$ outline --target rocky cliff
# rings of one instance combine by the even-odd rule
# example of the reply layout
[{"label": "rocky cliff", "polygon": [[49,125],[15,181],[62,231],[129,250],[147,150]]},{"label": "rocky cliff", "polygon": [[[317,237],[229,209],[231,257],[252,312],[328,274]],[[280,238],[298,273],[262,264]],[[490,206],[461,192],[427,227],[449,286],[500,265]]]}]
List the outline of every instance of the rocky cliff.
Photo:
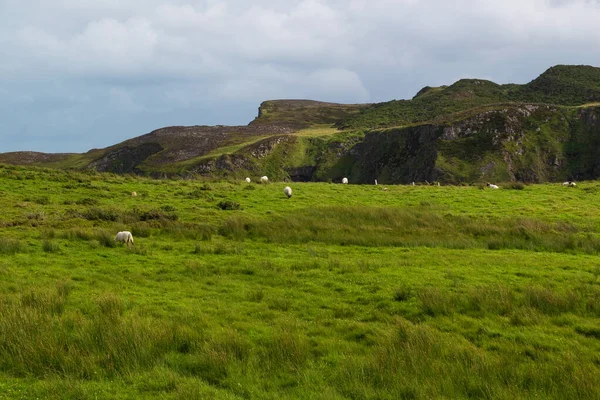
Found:
[{"label": "rocky cliff", "polygon": [[589,103],[600,100],[600,69],[588,66],[554,66],[529,83],[501,85],[482,79],[462,79],[449,86],[425,87],[411,100],[397,100],[375,104],[341,104],[304,100],[273,100],[263,102],[255,119],[248,126],[179,126],[163,128],[103,149],[95,149],[83,154],[48,154],[25,152],[0,154],[0,162],[139,174],[159,177],[176,175],[183,176],[205,175],[218,177],[268,174],[273,179],[312,181],[340,180],[344,176],[357,183],[401,183],[439,181],[449,183],[492,181],[542,182],[569,179],[595,179],[600,177],[600,103]]}]

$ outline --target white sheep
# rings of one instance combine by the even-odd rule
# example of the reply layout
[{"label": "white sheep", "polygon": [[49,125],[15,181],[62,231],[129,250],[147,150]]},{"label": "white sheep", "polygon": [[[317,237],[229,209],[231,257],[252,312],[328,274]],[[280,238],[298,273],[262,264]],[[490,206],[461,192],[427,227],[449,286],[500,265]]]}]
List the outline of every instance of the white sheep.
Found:
[{"label": "white sheep", "polygon": [[289,199],[292,195],[292,189],[288,186],[287,185],[284,189],[284,193],[287,197]]},{"label": "white sheep", "polygon": [[124,243],[128,245],[129,247],[129,244],[133,245],[134,243],[133,237],[130,231],[122,231],[120,233],[119,231],[115,237],[115,241]]},{"label": "white sheep", "polygon": [[269,180],[267,176],[263,176],[260,179],[262,184],[263,183],[268,183],[268,179]]},{"label": "white sheep", "polygon": [[251,182],[251,179],[248,177],[246,177],[245,180],[248,184],[249,183]]},{"label": "white sheep", "polygon": [[492,189],[499,189],[499,186],[495,185],[496,184],[487,183],[487,187],[491,188]]},{"label": "white sheep", "polygon": [[567,181],[562,183],[563,186],[574,187],[576,186],[576,183],[572,181]]},{"label": "white sheep", "polygon": [[131,194],[132,197],[136,197],[137,195],[137,194],[134,190]]},{"label": "white sheep", "polygon": [[342,184],[348,184],[348,180],[345,176],[342,180]]}]

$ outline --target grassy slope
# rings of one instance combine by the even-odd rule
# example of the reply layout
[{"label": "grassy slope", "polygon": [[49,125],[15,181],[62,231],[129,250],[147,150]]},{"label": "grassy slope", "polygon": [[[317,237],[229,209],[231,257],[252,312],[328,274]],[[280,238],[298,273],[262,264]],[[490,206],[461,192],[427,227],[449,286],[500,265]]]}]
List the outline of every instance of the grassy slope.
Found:
[{"label": "grassy slope", "polygon": [[306,128],[316,124],[331,124],[355,114],[369,104],[345,104],[329,103],[310,100],[272,100],[261,103],[258,117],[249,125],[257,125],[273,123],[285,123],[297,126],[299,128]]},{"label": "grassy slope", "polygon": [[[476,187],[389,186],[386,192],[375,186],[293,183],[294,196],[288,201],[282,193],[284,184],[261,185],[232,182],[175,181],[9,167],[0,168],[0,202],[5,210],[0,221],[0,387],[3,397],[86,398],[357,398],[597,398],[600,394],[599,374],[600,272],[596,261],[600,246],[599,218],[595,210],[600,197],[600,185],[590,182],[566,189],[559,185],[533,185],[520,190],[481,190]],[[114,231],[130,229],[136,238],[135,250],[111,245]],[[224,199],[240,203],[241,210],[224,211],[215,206]]]},{"label": "grassy slope", "polygon": [[560,105],[579,105],[600,101],[600,68],[585,66],[563,66],[559,65],[549,69],[530,83],[523,85],[510,84],[506,85],[499,85],[489,81],[477,79],[462,79],[450,86],[420,91],[412,100],[396,100],[376,104],[362,110],[356,115],[351,116],[337,123],[337,127],[358,129],[402,126],[432,120],[442,116],[477,107],[507,102],[526,103],[548,103]]},{"label": "grassy slope", "polygon": [[580,105],[586,103],[600,101],[600,68],[589,66],[576,66],[558,65],[550,68],[536,79],[509,94],[511,98],[533,102],[548,103],[567,105]]},{"label": "grassy slope", "polygon": [[[338,130],[332,127],[333,122],[357,112],[363,105],[347,105],[304,100],[281,100],[262,102],[260,109],[260,115],[249,126],[250,132],[254,128],[260,129],[261,125],[272,125],[290,128],[283,133],[304,137],[326,136],[338,133]],[[226,140],[217,147],[199,156],[167,164],[155,162],[156,156],[149,157],[146,161],[138,166],[139,170],[149,174],[155,173],[184,174],[201,164],[213,161],[224,155],[244,155],[251,151],[256,143],[282,134],[276,127],[271,134],[249,134],[245,131],[239,132],[233,127],[229,132]],[[172,150],[169,144],[162,141],[166,153]],[[275,173],[270,173],[273,177],[281,174],[280,166]],[[239,176],[246,175],[248,171],[239,171]],[[258,166],[264,164],[259,161]],[[213,175],[220,175],[216,171]]]},{"label": "grassy slope", "polygon": [[454,113],[476,107],[492,104],[506,102],[508,99],[501,86],[489,81],[476,79],[463,79],[450,86],[439,90],[432,90],[411,100],[396,100],[376,104],[362,110],[356,115],[345,119],[335,124],[341,129],[354,129],[377,128],[407,125],[432,120],[444,115]]},{"label": "grassy slope", "polygon": [[[336,158],[339,149],[356,143],[355,136],[382,128],[400,129],[425,124],[454,125],[479,113],[508,108],[520,108],[525,103],[553,103],[565,106],[579,105],[600,100],[600,69],[586,66],[554,66],[530,83],[523,85],[499,85],[489,81],[477,79],[463,79],[451,85],[434,88],[426,87],[412,99],[375,104],[349,105],[303,100],[279,100],[262,102],[258,117],[247,127],[174,127],[157,130],[170,134],[142,136],[107,149],[91,151],[85,154],[43,157],[32,164],[63,168],[83,168],[106,151],[128,145],[134,147],[149,141],[159,143],[165,150],[149,157],[135,168],[145,174],[160,175],[164,173],[185,175],[207,163],[214,163],[222,156],[244,157],[253,152],[255,144],[281,134],[293,134],[301,138],[286,143],[272,154],[247,162],[243,168],[233,165],[234,176],[240,176],[262,170],[281,178],[299,168],[316,171],[312,178],[321,180],[338,179],[355,171],[357,177],[365,175],[351,157]],[[490,137],[474,137],[441,144],[436,168],[441,171],[440,178],[450,182],[507,179],[538,181],[562,179],[573,177],[584,179],[597,176],[599,168],[594,163],[595,152],[588,151],[589,145],[595,145],[595,139],[586,137],[586,127],[576,126],[577,142],[564,150],[560,144],[570,128],[554,121],[570,113],[562,110],[558,114],[544,119],[528,118],[523,129],[527,136],[520,145],[525,154],[515,156],[508,163],[500,150],[507,152],[516,145],[509,143],[501,149],[488,146]],[[569,166],[558,171],[547,170],[549,165],[569,154],[573,156],[579,147],[587,152],[581,160],[568,160]],[[114,163],[115,168],[135,157],[146,158],[145,151],[123,153]],[[11,162],[24,155],[6,154],[0,157],[0,161]],[[458,153],[486,154],[478,160],[470,160]],[[346,138],[334,134],[333,123],[345,130]],[[333,141],[341,143],[337,148],[329,146]],[[411,180],[415,177],[404,176],[400,181]],[[195,130],[198,136],[187,135]],[[396,174],[383,171],[385,176]]]}]

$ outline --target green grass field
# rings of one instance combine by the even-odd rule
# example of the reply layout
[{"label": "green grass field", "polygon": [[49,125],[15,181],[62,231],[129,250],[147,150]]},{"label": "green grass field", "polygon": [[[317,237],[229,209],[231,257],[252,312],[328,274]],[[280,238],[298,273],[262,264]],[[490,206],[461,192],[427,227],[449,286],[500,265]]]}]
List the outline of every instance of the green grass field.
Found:
[{"label": "green grass field", "polygon": [[[235,181],[157,180],[127,176],[0,166],[0,398],[117,399],[427,399],[434,398],[547,399],[595,399],[600,397],[600,295],[600,182],[580,182],[577,186],[500,184],[500,191],[473,186],[378,186],[317,183],[290,183],[295,193],[289,201],[282,192],[287,183],[255,184]],[[113,241],[119,230],[131,230],[136,245],[128,248]]]}]

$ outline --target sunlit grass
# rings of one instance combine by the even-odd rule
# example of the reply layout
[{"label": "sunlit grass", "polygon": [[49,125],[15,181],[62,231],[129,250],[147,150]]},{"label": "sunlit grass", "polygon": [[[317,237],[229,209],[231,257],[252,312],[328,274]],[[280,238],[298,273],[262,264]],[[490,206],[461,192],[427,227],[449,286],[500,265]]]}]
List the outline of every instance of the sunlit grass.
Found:
[{"label": "sunlit grass", "polygon": [[316,125],[309,128],[303,129],[298,131],[294,133],[294,135],[301,136],[323,136],[335,134],[341,132],[336,128],[329,125]]},{"label": "sunlit grass", "polygon": [[[464,186],[382,186],[275,182],[265,185],[233,181],[154,180],[124,176],[0,166],[0,203],[3,207],[0,228],[0,398],[263,398],[267,399],[484,398],[599,398],[600,274],[598,251],[600,186],[595,182],[580,182],[575,189],[554,185],[530,185],[518,190],[490,190]],[[136,239],[134,248],[114,243],[114,234],[120,230],[130,230]],[[241,205],[237,210],[220,209],[218,203],[228,200]],[[292,185],[295,194],[289,201],[282,192],[285,185]]]}]

